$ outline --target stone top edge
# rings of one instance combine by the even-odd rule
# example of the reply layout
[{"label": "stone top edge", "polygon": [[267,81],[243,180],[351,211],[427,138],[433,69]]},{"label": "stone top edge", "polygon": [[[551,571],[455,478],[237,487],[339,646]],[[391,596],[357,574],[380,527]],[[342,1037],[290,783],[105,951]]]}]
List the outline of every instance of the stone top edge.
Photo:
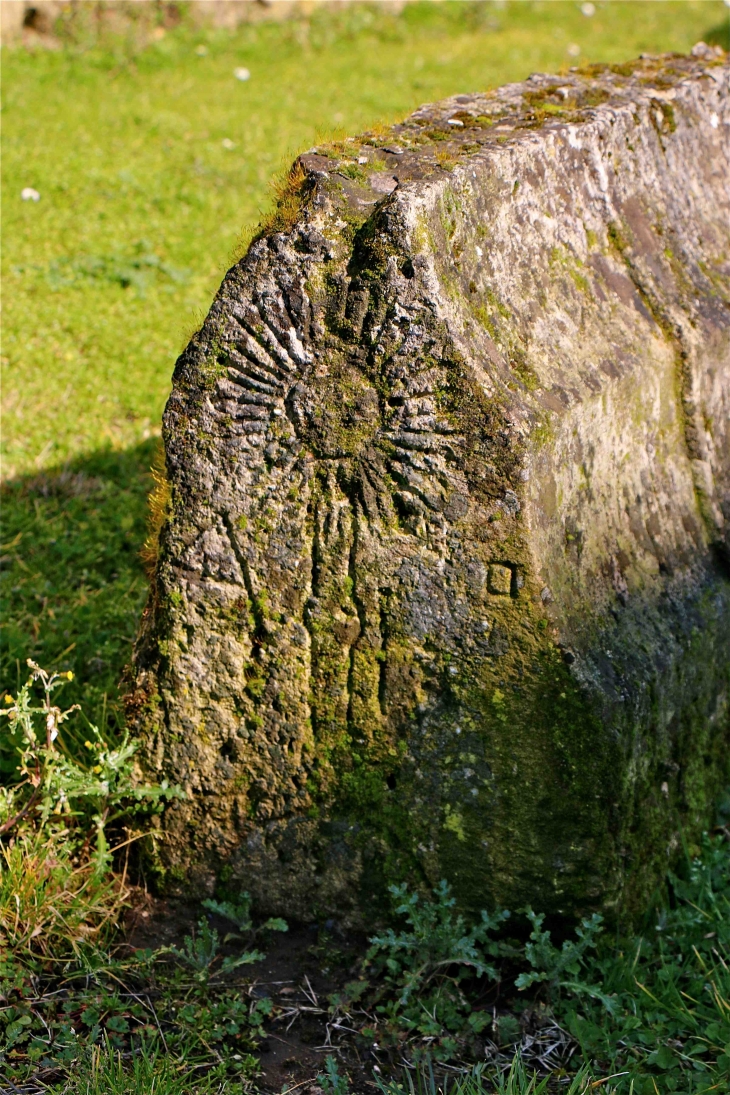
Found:
[{"label": "stone top edge", "polygon": [[[419,107],[403,124],[416,123],[453,124],[454,120],[462,120],[466,126],[479,110],[492,119],[506,117],[525,128],[535,128],[534,124],[578,112],[589,118],[588,111],[636,100],[645,96],[672,99],[671,92],[685,80],[704,75],[711,69],[730,65],[730,59],[720,47],[709,47],[700,42],[696,55],[669,54],[653,55],[644,54],[632,61],[617,64],[599,63],[573,67],[560,74],[533,73],[524,81],[504,85],[486,92],[455,96]],[[553,105],[557,110],[544,109]]]},{"label": "stone top edge", "polygon": [[[730,56],[719,47],[698,43],[690,54],[641,55],[638,59],[620,64],[597,64],[575,67],[562,74],[534,74],[522,81],[484,92],[461,94],[423,105],[399,123],[371,129],[362,134],[315,146],[298,156],[294,165],[314,186],[332,179],[342,186],[346,204],[370,210],[398,187],[431,178],[446,177],[474,153],[548,134],[566,126],[591,123],[606,113],[655,100],[669,113],[681,88],[703,77],[730,83]],[[274,236],[276,227],[263,224],[257,238]]]}]

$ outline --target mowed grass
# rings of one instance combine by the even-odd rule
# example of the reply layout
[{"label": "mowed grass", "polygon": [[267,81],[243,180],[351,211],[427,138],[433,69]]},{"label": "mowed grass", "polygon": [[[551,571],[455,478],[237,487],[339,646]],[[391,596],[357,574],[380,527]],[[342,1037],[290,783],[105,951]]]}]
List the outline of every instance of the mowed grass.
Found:
[{"label": "mowed grass", "polygon": [[[72,668],[91,720],[119,724],[117,688],[145,597],[145,581],[138,553],[145,535],[145,497],[151,485],[149,470],[175,357],[207,308],[242,236],[270,203],[269,179],[299,151],[332,132],[357,132],[378,121],[394,121],[425,101],[525,78],[531,71],[555,71],[586,61],[620,61],[643,52],[686,51],[700,38],[727,44],[728,9],[719,1],[597,3],[590,17],[575,3],[452,3],[409,4],[399,16],[361,4],[290,21],[244,26],[234,33],[181,26],[137,50],[121,40],[68,46],[58,51],[3,50],[3,456],[5,481],[1,561],[3,589],[2,682],[14,689],[29,655],[49,668]],[[23,187],[36,188],[41,201],[21,201]],[[233,75],[240,66],[251,70],[245,83]]]}]

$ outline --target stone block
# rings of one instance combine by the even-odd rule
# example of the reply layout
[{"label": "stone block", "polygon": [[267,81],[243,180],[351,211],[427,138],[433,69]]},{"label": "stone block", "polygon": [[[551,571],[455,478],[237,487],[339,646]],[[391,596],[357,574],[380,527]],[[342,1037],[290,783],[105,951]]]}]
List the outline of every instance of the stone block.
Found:
[{"label": "stone block", "polygon": [[715,795],[728,777],[730,444],[730,69],[722,52],[698,46],[692,57],[645,57],[631,64],[587,68],[425,106],[401,124],[300,155],[275,211],[225,278],[205,321],[177,363],[163,428],[171,496],[148,606],[135,651],[128,707],[150,774],[181,784],[189,796],[165,811],[159,865],[168,888],[206,891],[221,872],[253,894],[261,911],[306,919],[329,914],[353,921],[381,906],[388,881],[449,879],[463,907],[535,905],[558,915],[639,908],[682,846],[711,821]]}]

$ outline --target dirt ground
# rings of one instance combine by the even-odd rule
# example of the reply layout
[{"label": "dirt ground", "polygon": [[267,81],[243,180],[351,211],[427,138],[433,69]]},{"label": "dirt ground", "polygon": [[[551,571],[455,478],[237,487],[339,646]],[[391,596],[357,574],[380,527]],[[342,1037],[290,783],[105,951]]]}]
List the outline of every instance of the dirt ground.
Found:
[{"label": "dirt ground", "polygon": [[[387,1075],[396,1063],[376,1045],[367,1046],[346,1021],[331,1018],[327,999],[356,975],[356,964],[365,947],[365,939],[344,933],[330,920],[326,925],[293,925],[286,933],[270,933],[260,945],[267,957],[250,967],[251,994],[270,997],[275,1003],[275,1014],[266,1027],[266,1038],[259,1048],[261,1073],[258,1083],[261,1091],[275,1095],[295,1084],[304,1095],[313,1087],[312,1095],[320,1093],[317,1076],[323,1069],[328,1054],[332,1054],[350,1078],[352,1091],[364,1094],[377,1090],[376,1073]],[[136,949],[180,945],[202,913],[198,905],[155,898],[146,893],[129,913],[126,944]],[[212,915],[211,923],[222,937],[231,927],[222,919]]]},{"label": "dirt ground", "polygon": [[[379,1090],[378,1078],[404,1081],[404,1066],[414,1066],[407,1058],[407,1045],[384,1047],[362,1033],[363,1028],[376,1026],[375,1016],[355,1005],[349,1013],[337,1013],[330,1005],[330,998],[361,975],[359,963],[368,946],[365,936],[345,931],[333,920],[320,924],[292,924],[286,933],[272,932],[255,943],[266,954],[262,961],[247,967],[247,991],[254,997],[270,997],[275,1005],[271,1019],[265,1024],[266,1037],[258,1049],[261,1072],[257,1082],[262,1095],[275,1095],[295,1088],[304,1095],[323,1095],[317,1077],[323,1072],[328,1054],[336,1057],[341,1074],[347,1075],[352,1095],[371,1095]],[[550,1091],[559,1090],[575,1068],[577,1045],[549,1012],[537,1002],[519,1011],[519,1038],[500,1047],[496,1032],[505,1014],[515,1017],[514,1000],[500,999],[498,987],[488,985],[477,1005],[494,1015],[494,1027],[484,1032],[482,1049],[476,1055],[501,1072],[507,1071],[516,1050],[526,1064],[541,1076],[550,1076]],[[199,904],[158,899],[140,890],[129,916],[126,944],[134,948],[180,946],[204,911]],[[230,929],[230,924],[222,918],[206,913],[222,939]],[[453,1064],[437,1066],[437,1080],[462,1070]]]}]

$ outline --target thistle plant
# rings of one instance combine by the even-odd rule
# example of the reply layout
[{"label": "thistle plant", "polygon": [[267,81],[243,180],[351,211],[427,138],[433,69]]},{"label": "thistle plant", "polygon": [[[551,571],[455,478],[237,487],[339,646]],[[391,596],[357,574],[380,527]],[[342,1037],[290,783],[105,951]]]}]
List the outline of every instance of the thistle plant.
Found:
[{"label": "thistle plant", "polygon": [[[173,946],[169,948],[169,953],[185,966],[192,970],[195,980],[206,987],[214,975],[213,968],[221,957],[219,953],[220,941],[217,931],[211,928],[204,916],[198,923],[198,930],[185,937],[183,947],[179,948]],[[216,973],[224,976],[241,966],[252,964],[264,958],[264,952],[257,950],[251,950],[236,956],[228,956],[224,957]]]},{"label": "thistle plant", "polygon": [[[89,723],[89,735],[84,744],[89,753],[89,762],[84,766],[64,751],[61,726],[80,705],[63,709],[54,702],[54,693],[65,683],[73,679],[73,672],[49,673],[28,658],[31,675],[15,697],[9,694],[5,696],[6,709],[0,712],[9,721],[9,744],[17,757],[17,781],[3,789],[0,801],[0,837],[15,832],[22,823],[37,823],[41,828],[49,826],[78,834],[87,843],[90,829],[95,835],[94,858],[98,872],[103,872],[109,865],[110,853],[106,836],[107,827],[144,802],[153,804],[181,794],[164,782],[158,786],[134,783],[132,759],[137,746],[125,736],[116,747],[106,741],[97,727]],[[34,698],[32,687],[40,683],[43,695],[40,705]]]},{"label": "thistle plant", "polygon": [[247,937],[252,939],[262,933],[269,931],[287,932],[288,924],[284,919],[277,917],[268,919],[257,928],[254,928],[251,911],[252,901],[250,896],[247,892],[243,892],[236,901],[226,900],[222,901],[207,899],[202,902],[204,908],[233,924],[237,930],[227,933],[225,940]]},{"label": "thistle plant", "polygon": [[71,672],[50,673],[28,659],[30,675],[15,697],[7,693],[1,713],[7,721],[0,734],[7,783],[0,788],[0,953],[6,943],[18,959],[32,964],[39,957],[61,960],[99,938],[106,927],[113,927],[126,900],[125,884],[111,873],[113,851],[106,836],[110,827],[132,817],[141,810],[148,811],[182,792],[164,783],[154,787],[134,780],[133,761],[136,745],[125,736],[118,745],[108,741],[96,726],[89,724],[85,747],[88,759],[84,764],[75,758],[64,742],[64,725],[79,708],[76,704],[64,709],[55,701],[58,690],[74,677]]}]

